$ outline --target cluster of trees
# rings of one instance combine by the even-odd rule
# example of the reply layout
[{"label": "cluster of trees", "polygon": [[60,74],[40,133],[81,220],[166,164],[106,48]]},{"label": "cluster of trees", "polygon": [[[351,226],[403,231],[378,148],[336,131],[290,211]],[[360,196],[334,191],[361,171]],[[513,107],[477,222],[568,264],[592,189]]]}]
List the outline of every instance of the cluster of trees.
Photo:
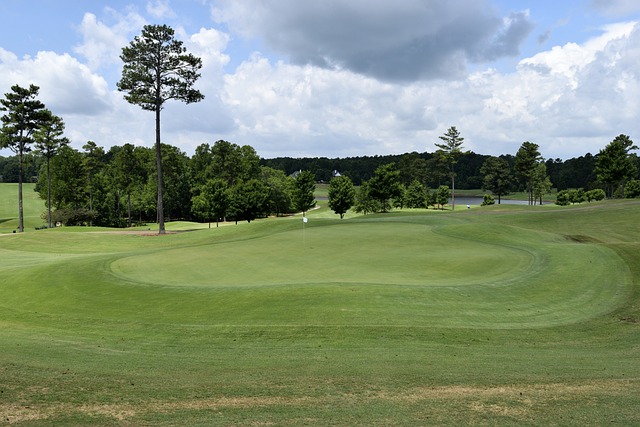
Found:
[{"label": "cluster of trees", "polygon": [[[19,207],[19,231],[23,231],[22,186],[25,176],[32,177],[38,169],[38,191],[47,201],[47,222],[84,223],[112,226],[132,225],[133,221],[158,221],[160,234],[164,233],[165,217],[218,221],[222,218],[252,220],[263,215],[305,211],[314,205],[313,191],[316,181],[328,181],[339,169],[343,177],[331,180],[329,199],[330,207],[342,217],[353,205],[358,212],[386,211],[396,206],[409,207],[444,206],[452,196],[455,209],[455,188],[483,188],[499,198],[516,189],[528,191],[530,204],[534,204],[550,191],[554,181],[559,189],[580,174],[584,188],[602,187],[608,196],[634,194],[635,183],[625,192],[625,184],[638,176],[638,158],[629,152],[637,148],[627,135],[620,135],[596,156],[591,155],[565,162],[543,159],[536,144],[524,142],[515,156],[490,157],[462,151],[463,138],[454,126],[443,135],[435,153],[411,153],[401,156],[365,157],[353,159],[284,159],[260,160],[253,147],[219,141],[212,146],[202,144],[191,159],[177,148],[161,143],[160,125],[161,113],[167,100],[177,100],[188,104],[201,101],[205,96],[192,87],[200,76],[201,59],[187,53],[181,42],[175,39],[173,29],[165,25],[147,25],[122,52],[123,72],[117,86],[127,101],[155,114],[155,144],[153,150],[128,144],[113,147],[107,152],[90,140],[80,152],[69,147],[64,135],[64,122],[37,99],[39,88],[31,84],[27,89],[15,84],[1,101],[2,121],[0,148],[9,148],[17,155],[12,159],[0,159],[0,176],[6,181],[17,174]],[[30,152],[35,146],[38,162],[30,162]],[[568,164],[579,173],[567,173]],[[353,182],[361,187],[356,193]],[[295,180],[289,176],[298,170]],[[438,189],[429,193],[429,187]]]},{"label": "cluster of trees", "polygon": [[[218,141],[212,145],[204,144],[197,147],[195,154],[190,158],[176,147],[161,143],[161,155],[163,167],[163,201],[165,220],[183,219],[210,222],[225,220],[251,220],[268,215],[280,215],[311,209],[314,205],[315,180],[311,172],[303,172],[294,177],[288,176],[282,171],[260,165],[260,160],[253,147],[237,145],[226,141]],[[50,193],[50,206],[54,209],[52,221],[67,224],[85,224],[115,227],[125,227],[140,223],[158,222],[156,201],[157,193],[157,172],[154,149],[127,144],[112,147],[107,151],[90,140],[81,152],[65,145],[50,161],[50,180],[42,162],[36,188],[43,198]]]}]

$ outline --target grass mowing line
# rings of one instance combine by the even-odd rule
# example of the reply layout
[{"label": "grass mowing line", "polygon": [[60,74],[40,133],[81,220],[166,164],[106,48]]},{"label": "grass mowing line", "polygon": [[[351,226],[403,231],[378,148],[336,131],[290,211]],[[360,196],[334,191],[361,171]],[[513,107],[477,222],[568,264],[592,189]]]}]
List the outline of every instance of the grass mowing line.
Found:
[{"label": "grass mowing line", "polygon": [[[491,227],[506,225],[516,242],[523,241],[550,256],[548,267],[572,286],[541,282],[532,287],[506,286],[489,292],[487,286],[448,287],[335,285],[214,290],[191,288],[146,288],[122,284],[104,270],[114,258],[155,249],[160,257],[181,246],[187,251],[204,251],[212,240],[222,249],[230,241],[269,234],[268,225],[231,227],[231,232],[198,232],[161,238],[105,238],[85,245],[87,257],[72,258],[62,270],[53,265],[10,270],[12,283],[2,281],[7,271],[0,264],[0,340],[3,344],[0,354],[0,414],[10,416],[15,408],[39,411],[45,417],[23,423],[30,425],[214,425],[385,425],[504,424],[569,425],[638,424],[640,334],[637,323],[619,320],[622,315],[634,317],[638,282],[638,227],[633,225],[634,209],[600,209],[573,215],[570,211],[508,215],[436,215],[429,219],[410,218],[416,224],[478,225],[477,230],[491,232]],[[597,316],[580,312],[596,297],[610,302],[613,290],[594,285],[598,277],[622,279],[619,291],[631,299],[614,315]],[[75,251],[83,238],[59,241],[45,233],[25,233],[23,240],[10,240],[11,247],[49,246],[34,252]],[[571,324],[548,316],[526,324],[534,310],[567,300],[566,314],[583,320]],[[566,234],[589,237],[605,244],[581,243],[563,238]],[[213,405],[224,399],[248,403],[244,407]],[[321,232],[325,220],[311,221],[307,232]],[[523,330],[500,329],[501,323],[525,325]],[[516,296],[524,305],[507,311]],[[252,242],[266,247],[269,237]],[[347,223],[337,234],[349,235]],[[547,230],[541,235],[524,229]],[[570,298],[585,298],[577,306]],[[258,399],[276,403],[262,405]],[[370,221],[350,220],[362,225]]]}]

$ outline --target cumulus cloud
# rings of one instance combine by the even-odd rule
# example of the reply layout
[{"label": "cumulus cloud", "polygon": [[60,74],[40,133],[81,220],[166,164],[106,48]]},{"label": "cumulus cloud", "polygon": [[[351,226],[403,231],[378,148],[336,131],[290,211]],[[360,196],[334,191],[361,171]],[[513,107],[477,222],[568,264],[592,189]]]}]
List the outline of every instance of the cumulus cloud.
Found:
[{"label": "cumulus cloud", "polygon": [[147,13],[154,17],[159,19],[164,18],[169,18],[177,16],[170,6],[168,0],[155,0],[153,1],[148,1],[146,7]]},{"label": "cumulus cloud", "polygon": [[105,9],[105,14],[115,21],[113,25],[109,25],[101,20],[95,15],[91,13],[85,13],[82,21],[77,29],[83,39],[82,43],[78,45],[74,48],[74,52],[79,54],[87,60],[87,65],[93,70],[118,63],[122,47],[129,43],[129,37],[132,32],[138,32],[141,27],[146,23],[143,17],[135,12],[131,11],[125,14],[119,13],[112,9]]},{"label": "cumulus cloud", "polygon": [[436,150],[434,144],[449,126],[456,125],[466,138],[465,148],[484,154],[514,154],[522,142],[528,140],[539,144],[544,157],[568,158],[588,152],[595,153],[619,133],[637,134],[640,130],[634,116],[639,108],[640,88],[637,64],[640,57],[640,26],[628,23],[604,27],[602,34],[582,44],[569,43],[522,60],[515,71],[507,74],[492,70],[478,71],[461,80],[440,82],[420,81],[408,83],[384,82],[346,70],[335,70],[310,65],[300,66],[283,62],[274,62],[257,54],[225,77],[224,100],[236,121],[232,139],[254,145],[262,156],[342,156]]},{"label": "cumulus cloud", "polygon": [[214,8],[212,16],[245,36],[263,39],[270,48],[285,54],[296,64],[309,64],[330,69],[344,69],[386,81],[409,81],[433,79],[452,79],[464,77],[468,62],[482,63],[517,53],[519,46],[533,28],[527,12],[513,13],[506,17],[500,17],[489,0],[436,0],[427,2],[420,0],[406,0],[400,7],[397,3],[379,0],[328,0],[321,2],[302,2],[291,0],[237,2],[226,0],[223,8]]},{"label": "cumulus cloud", "polygon": [[86,116],[101,114],[110,108],[111,99],[107,83],[102,77],[91,72],[89,68],[79,62],[68,54],[59,55],[53,52],[40,52],[34,57],[17,58],[14,54],[0,49],[0,85],[7,93],[13,84],[25,85],[32,83],[40,86],[40,98],[55,114],[74,114]]}]

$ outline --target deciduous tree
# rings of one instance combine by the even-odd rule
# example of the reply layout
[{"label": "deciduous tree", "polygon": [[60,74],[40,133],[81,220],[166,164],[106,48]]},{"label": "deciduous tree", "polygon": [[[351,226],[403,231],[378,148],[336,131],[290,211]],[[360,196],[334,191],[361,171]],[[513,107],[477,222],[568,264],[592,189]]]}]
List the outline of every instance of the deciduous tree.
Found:
[{"label": "deciduous tree", "polygon": [[346,176],[338,176],[332,178],[329,184],[328,195],[328,204],[330,209],[331,209],[343,219],[344,215],[353,205],[355,201],[355,189],[350,178]]},{"label": "deciduous tree", "polygon": [[498,197],[498,204],[501,204],[501,196],[508,195],[511,189],[512,181],[510,166],[506,159],[498,157],[489,157],[483,164],[480,171],[483,176],[483,190],[488,190]]},{"label": "deciduous tree", "polygon": [[402,196],[402,186],[400,180],[400,174],[394,163],[389,163],[378,167],[375,171],[374,175],[369,181],[369,195],[380,203],[383,212],[387,212],[391,207],[391,200]]},{"label": "deciduous tree", "polygon": [[293,203],[295,210],[305,213],[305,212],[314,207],[316,203],[314,196],[315,186],[315,179],[314,174],[309,171],[301,171],[295,176],[293,187]]},{"label": "deciduous tree", "polygon": [[129,46],[123,48],[120,57],[124,63],[122,78],[117,84],[118,90],[125,92],[125,98],[129,103],[139,105],[142,109],[155,112],[155,136],[157,183],[157,214],[160,234],[165,234],[163,199],[163,181],[160,124],[161,112],[166,102],[175,99],[188,104],[201,101],[204,97],[199,91],[192,87],[200,76],[199,71],[203,65],[201,59],[187,52],[181,41],[175,39],[173,29],[166,25],[145,25],[140,36],[136,36]]}]

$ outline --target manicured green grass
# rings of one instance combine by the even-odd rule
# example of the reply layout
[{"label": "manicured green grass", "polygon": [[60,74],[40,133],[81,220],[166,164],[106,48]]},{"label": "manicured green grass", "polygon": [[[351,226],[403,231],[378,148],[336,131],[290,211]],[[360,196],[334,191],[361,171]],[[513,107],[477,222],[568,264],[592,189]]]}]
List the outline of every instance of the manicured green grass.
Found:
[{"label": "manicured green grass", "polygon": [[[19,214],[18,201],[18,185],[13,183],[0,183],[0,234],[5,233],[11,233],[18,228],[18,218]],[[29,183],[23,184],[23,201],[24,223],[25,230],[32,230],[45,224],[47,222],[42,220],[41,216],[46,210],[46,206],[45,201],[40,198],[39,194],[34,191],[35,184]]]},{"label": "manicured green grass", "polygon": [[[324,204],[310,213],[305,225],[298,216],[257,221],[162,236],[105,232],[78,233],[69,228],[0,236],[0,420],[16,425],[537,425],[632,425],[640,423],[640,310],[638,289],[640,274],[640,203],[625,201],[566,207],[495,206],[454,212],[410,211],[336,219]],[[182,222],[175,229],[190,230],[197,226]]]}]

